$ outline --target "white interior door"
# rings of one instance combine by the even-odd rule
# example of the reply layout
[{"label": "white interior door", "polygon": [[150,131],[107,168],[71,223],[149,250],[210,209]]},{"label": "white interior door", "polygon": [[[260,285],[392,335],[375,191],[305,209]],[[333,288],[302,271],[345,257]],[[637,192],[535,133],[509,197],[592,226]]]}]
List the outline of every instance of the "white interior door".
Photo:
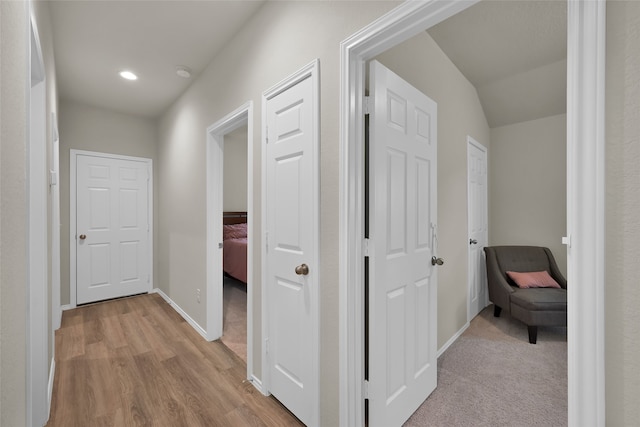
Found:
[{"label": "white interior door", "polygon": [[487,164],[487,149],[469,136],[468,141],[468,223],[469,240],[468,305],[468,320],[473,319],[488,303],[485,255],[483,249],[488,243]]},{"label": "white interior door", "polygon": [[150,163],[143,161],[128,160],[116,158],[86,155],[77,155],[76,160],[76,280],[77,302],[79,304],[148,292],[151,290],[150,270],[151,256],[150,239],[149,191],[151,174]]},{"label": "white interior door", "polygon": [[408,419],[435,388],[437,383],[437,271],[431,260],[435,255],[437,212],[436,152],[437,144],[437,104],[375,60],[370,65],[370,85],[374,106],[370,119],[369,218],[370,226],[369,323],[369,426],[398,426]]},{"label": "white interior door", "polygon": [[266,163],[266,271],[268,331],[266,337],[268,372],[268,390],[306,425],[318,425],[318,270],[318,201],[319,189],[317,147],[318,135],[316,74],[312,73],[293,84],[284,84],[285,89],[267,97],[265,109],[267,130]]}]

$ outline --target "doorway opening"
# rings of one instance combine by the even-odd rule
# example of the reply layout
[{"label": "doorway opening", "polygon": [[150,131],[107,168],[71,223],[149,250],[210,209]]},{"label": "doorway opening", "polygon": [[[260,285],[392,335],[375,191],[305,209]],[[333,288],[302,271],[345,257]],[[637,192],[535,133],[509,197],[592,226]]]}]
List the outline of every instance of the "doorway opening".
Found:
[{"label": "doorway opening", "polygon": [[247,157],[248,148],[247,143],[248,130],[246,123],[224,136],[223,185],[223,330],[221,341],[247,363],[247,244],[248,240],[247,229],[247,178],[248,174]]},{"label": "doorway opening", "polygon": [[[247,378],[260,390],[260,381],[256,380],[254,374],[253,338],[253,247],[255,239],[253,221],[253,103],[249,101],[234,111],[210,126],[207,130],[207,269],[206,306],[207,319],[206,338],[211,341],[219,339],[245,360],[247,367]],[[225,273],[223,262],[224,246],[230,247],[231,241],[224,237],[237,237],[239,231],[234,229],[230,235],[224,231],[226,226],[235,224],[241,229],[245,246],[240,250],[244,259],[235,263],[244,268],[244,272],[238,273],[233,271]]]},{"label": "doorway opening", "polygon": [[[577,425],[586,420],[604,420],[604,397],[601,390],[604,377],[603,340],[603,307],[601,299],[604,288],[604,266],[599,256],[603,253],[604,219],[601,203],[603,199],[604,163],[598,155],[604,147],[604,112],[599,106],[604,94],[604,2],[568,3],[567,120],[567,237],[562,240],[568,245],[568,275],[582,286],[569,295],[569,304],[572,308],[568,321],[569,351],[569,421]],[[477,2],[404,4],[341,44],[341,106],[342,117],[341,126],[341,249],[340,294],[341,308],[341,365],[342,425],[363,425],[365,387],[362,376],[364,355],[363,334],[363,253],[367,250],[362,240],[363,219],[363,128],[365,104],[365,65],[367,61],[394,46],[462,11]],[[578,241],[571,234],[595,237]],[[589,325],[593,326],[594,334],[582,333]],[[589,165],[595,165],[595,172],[589,172]],[[595,358],[586,358],[586,354],[597,354]]]}]

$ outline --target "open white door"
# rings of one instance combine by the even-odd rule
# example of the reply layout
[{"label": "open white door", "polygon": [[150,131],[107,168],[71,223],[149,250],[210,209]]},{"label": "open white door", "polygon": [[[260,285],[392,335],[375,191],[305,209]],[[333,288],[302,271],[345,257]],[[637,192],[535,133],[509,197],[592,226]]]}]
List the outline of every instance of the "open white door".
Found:
[{"label": "open white door", "polygon": [[370,66],[370,91],[373,97],[374,108],[370,116],[369,205],[370,236],[369,269],[369,426],[399,426],[408,419],[435,388],[437,383],[437,282],[435,251],[437,223],[436,170],[437,104],[375,60]]},{"label": "open white door", "polygon": [[488,208],[487,199],[488,195],[487,182],[487,149],[469,136],[468,138],[467,148],[468,156],[468,225],[469,241],[468,304],[468,321],[472,320],[488,303],[485,255],[483,249],[488,243]]},{"label": "open white door", "polygon": [[76,250],[76,287],[78,304],[149,292],[151,288],[151,222],[150,211],[151,161],[147,159],[133,160],[113,157],[83,154],[76,156],[76,189],[76,232],[73,244]]},{"label": "open white door", "polygon": [[319,190],[317,60],[299,73],[265,94],[263,107],[267,129],[267,144],[265,148],[266,242],[265,269],[267,331],[265,335],[267,366],[267,389],[307,426],[318,425],[319,351],[319,294],[318,290],[319,278],[318,252],[319,236]]}]

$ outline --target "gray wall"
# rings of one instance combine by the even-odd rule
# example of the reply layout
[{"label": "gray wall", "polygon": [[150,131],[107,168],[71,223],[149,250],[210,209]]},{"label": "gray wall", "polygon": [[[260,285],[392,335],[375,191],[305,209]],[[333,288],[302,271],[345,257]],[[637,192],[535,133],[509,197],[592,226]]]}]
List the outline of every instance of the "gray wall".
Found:
[{"label": "gray wall", "polygon": [[247,194],[248,176],[247,163],[248,147],[247,140],[248,134],[246,125],[241,127],[224,136],[224,168],[223,211],[247,211]]},{"label": "gray wall", "polygon": [[424,32],[384,53],[376,59],[438,103],[438,256],[445,258],[445,264],[438,270],[438,348],[442,346],[467,323],[468,265],[467,199],[467,135],[482,144],[489,147],[490,131],[475,88],[460,72],[434,41],[428,33]]},{"label": "gray wall", "polygon": [[28,50],[27,27],[28,23],[25,2],[0,1],[0,100],[2,104],[0,110],[0,307],[0,426],[21,426],[25,424],[26,406],[26,300],[26,235],[27,231],[26,154],[28,132],[26,119],[28,110],[26,99],[27,87],[27,54]]},{"label": "gray wall", "polygon": [[567,253],[566,248],[561,242],[561,238],[566,235],[566,171],[566,114],[539,119],[495,128],[491,129],[491,148],[489,152],[490,232],[490,245],[532,245],[549,247],[566,277]]},{"label": "gray wall", "polygon": [[70,239],[69,220],[70,150],[74,149],[146,158],[152,159],[154,174],[154,281],[157,282],[157,256],[157,210],[159,194],[158,179],[157,144],[156,122],[151,119],[122,114],[62,99],[60,103],[59,124],[60,146],[60,176],[61,236],[61,301],[63,305],[69,303],[71,288],[69,271]]},{"label": "gray wall", "polygon": [[640,43],[640,1],[608,1],[607,6],[606,129],[606,274],[605,305],[606,423],[610,426],[631,426],[640,424],[640,329],[640,287],[637,282],[640,275],[640,128],[640,56],[638,50]]}]

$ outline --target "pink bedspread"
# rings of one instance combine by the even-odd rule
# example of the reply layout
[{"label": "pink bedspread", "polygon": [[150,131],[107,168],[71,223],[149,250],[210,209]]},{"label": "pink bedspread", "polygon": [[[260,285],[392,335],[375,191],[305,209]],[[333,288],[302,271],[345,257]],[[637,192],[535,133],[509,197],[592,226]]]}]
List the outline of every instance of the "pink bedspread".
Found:
[{"label": "pink bedspread", "polygon": [[237,239],[228,239],[224,241],[223,250],[223,268],[226,273],[235,278],[245,283],[247,282],[247,238],[241,238]]}]

